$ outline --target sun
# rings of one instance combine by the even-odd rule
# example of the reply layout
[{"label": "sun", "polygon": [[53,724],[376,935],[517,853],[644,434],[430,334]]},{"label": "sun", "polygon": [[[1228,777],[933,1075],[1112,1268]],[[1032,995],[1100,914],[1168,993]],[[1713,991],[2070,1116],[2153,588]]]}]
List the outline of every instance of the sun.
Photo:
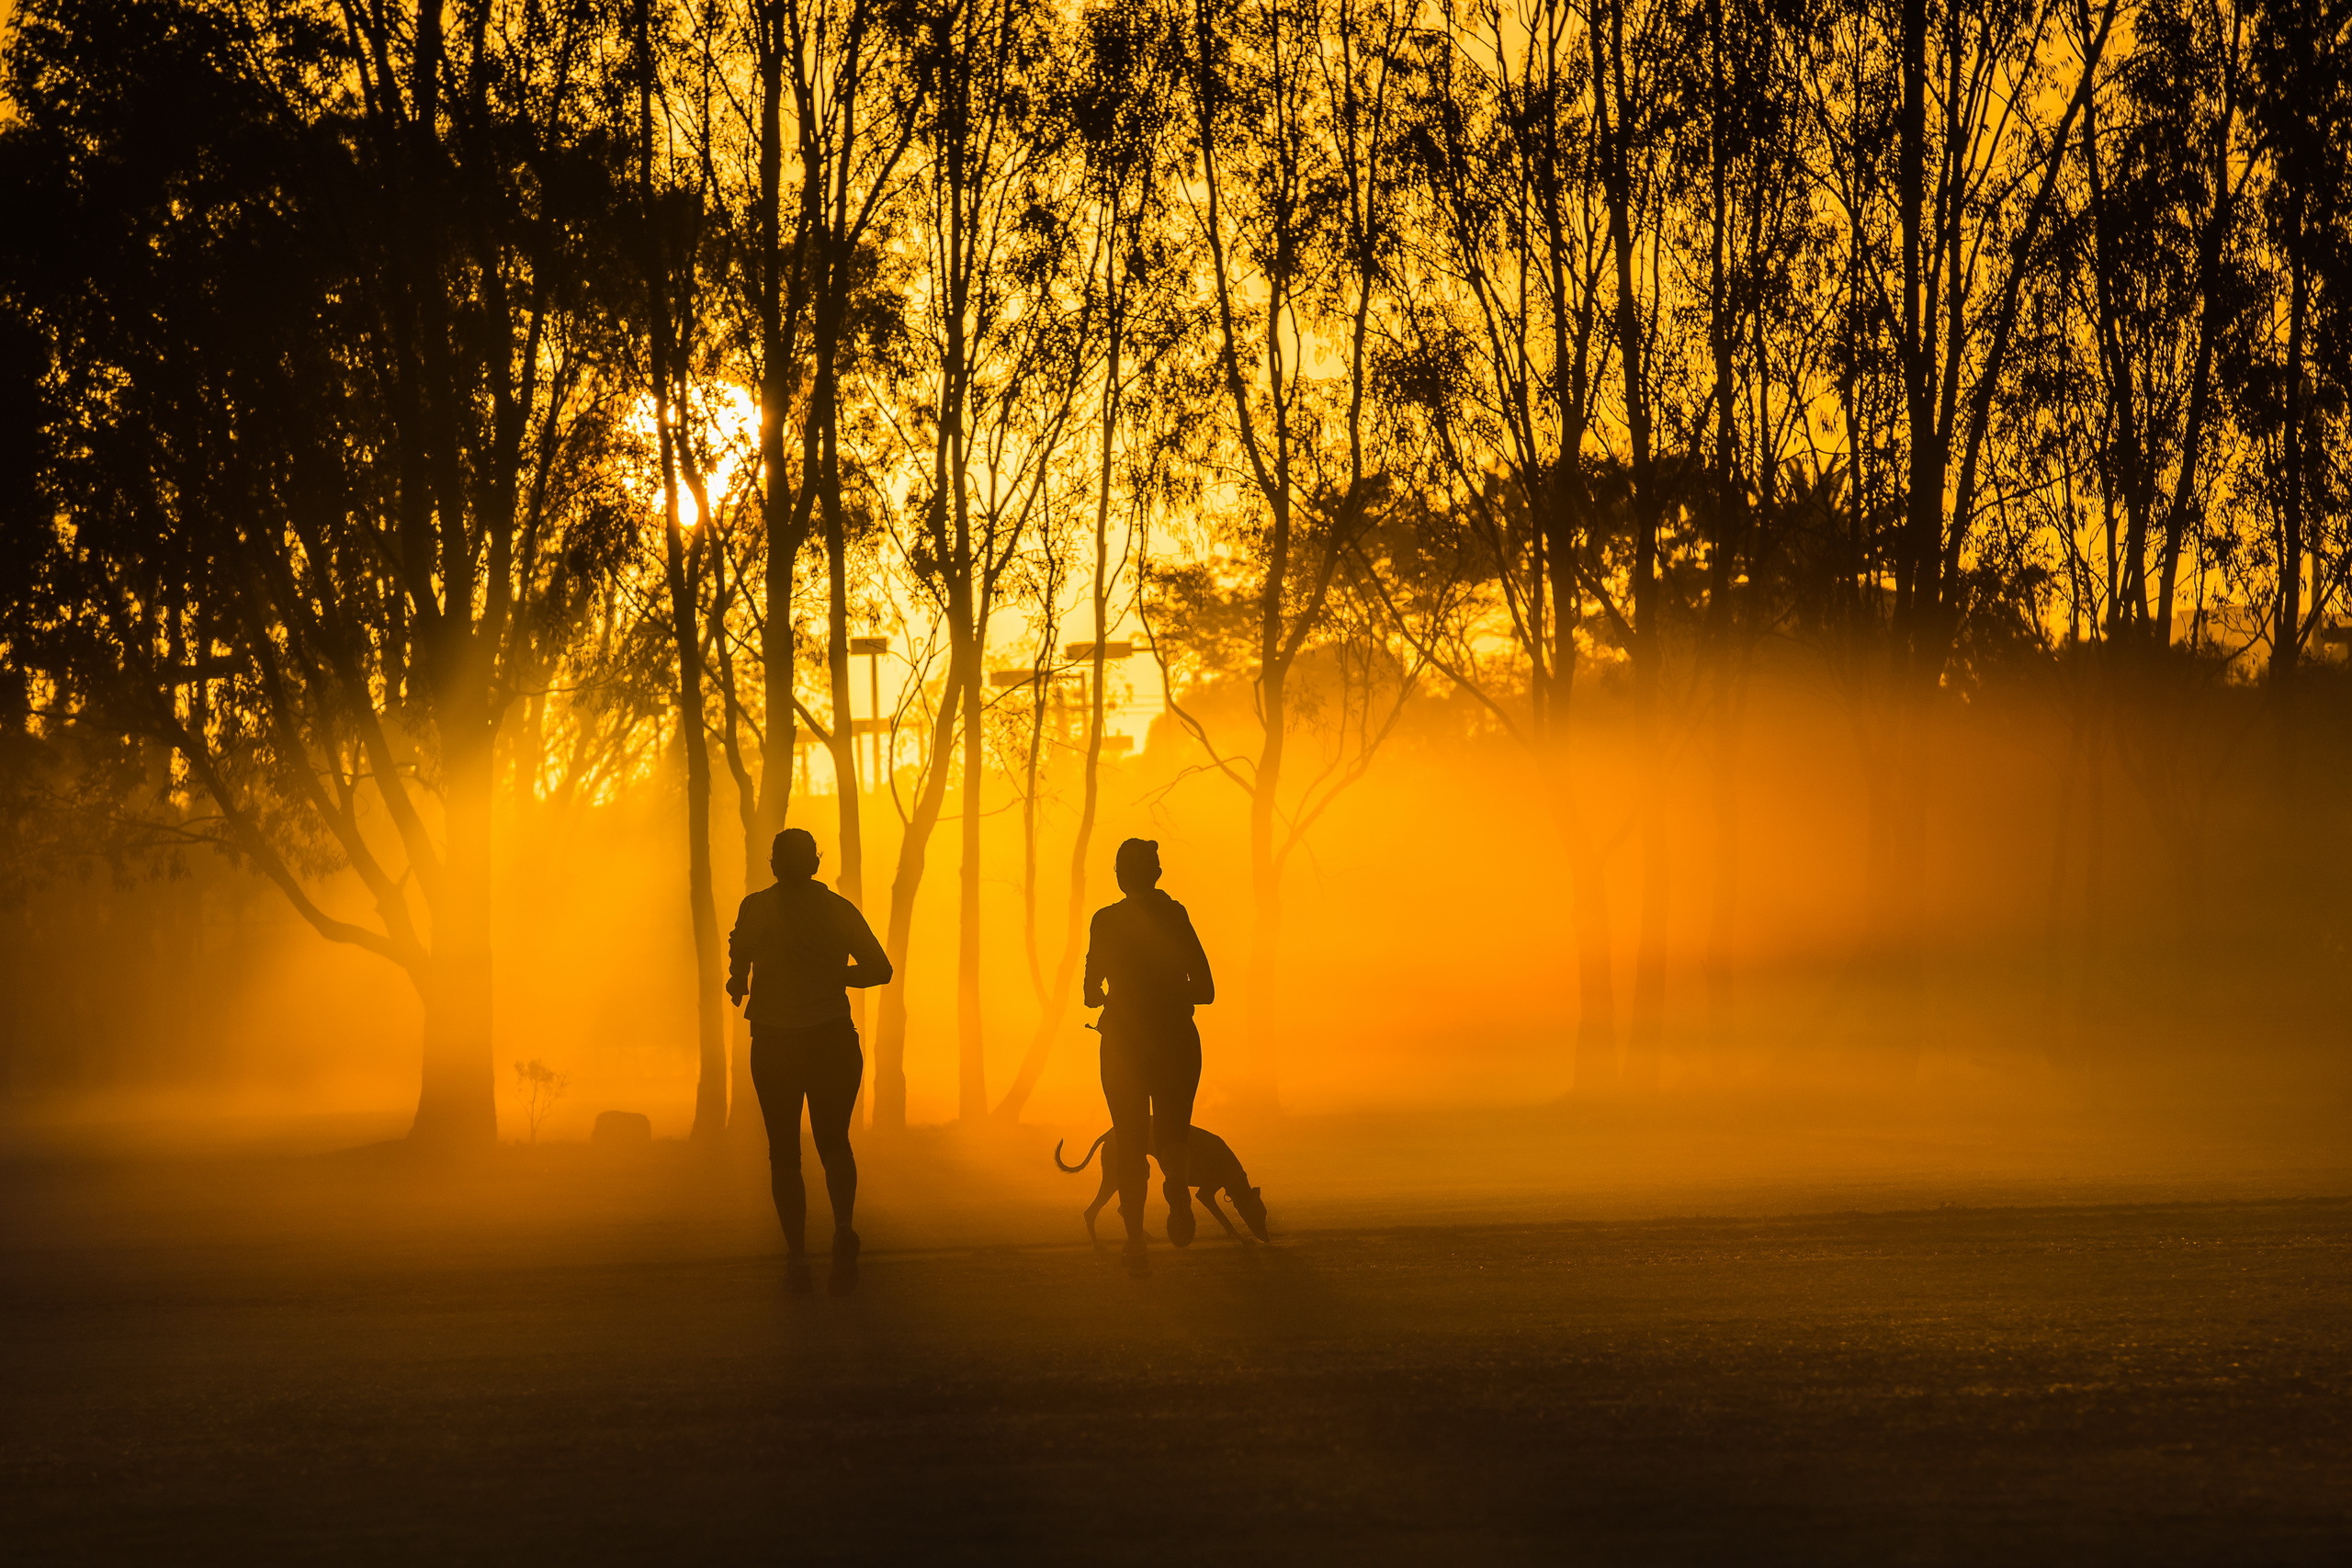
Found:
[{"label": "sun", "polygon": [[[672,411],[673,427],[684,460],[679,479],[680,522],[691,534],[707,521],[695,480],[713,509],[724,513],[730,501],[759,481],[760,408],[752,389],[728,380],[690,383]],[[663,504],[655,402],[650,393],[637,399],[624,425],[642,445],[646,458],[631,467],[630,488],[649,509],[659,513]]]}]

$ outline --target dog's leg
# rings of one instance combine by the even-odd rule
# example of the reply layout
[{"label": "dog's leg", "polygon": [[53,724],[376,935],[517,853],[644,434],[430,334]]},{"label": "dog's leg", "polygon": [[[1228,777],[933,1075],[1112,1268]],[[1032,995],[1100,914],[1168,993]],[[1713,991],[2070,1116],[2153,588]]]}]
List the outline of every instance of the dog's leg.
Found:
[{"label": "dog's leg", "polygon": [[1103,1166],[1102,1184],[1092,1201],[1083,1213],[1091,1243],[1099,1244],[1100,1239],[1097,1231],[1097,1217],[1116,1191],[1116,1176],[1106,1157]]},{"label": "dog's leg", "polygon": [[1216,1189],[1209,1188],[1199,1190],[1198,1196],[1230,1237],[1240,1243],[1244,1239],[1217,1201]]}]

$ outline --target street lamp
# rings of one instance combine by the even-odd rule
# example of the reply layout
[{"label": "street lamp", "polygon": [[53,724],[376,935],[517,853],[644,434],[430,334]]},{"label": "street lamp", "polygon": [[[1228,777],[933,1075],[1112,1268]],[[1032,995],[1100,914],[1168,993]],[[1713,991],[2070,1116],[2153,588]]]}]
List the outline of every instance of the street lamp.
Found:
[{"label": "street lamp", "polygon": [[[848,639],[851,657],[866,657],[869,660],[869,716],[865,728],[875,738],[875,756],[874,772],[878,786],[884,772],[885,728],[879,710],[878,689],[878,666],[880,658],[890,652],[890,639],[883,637],[863,637]],[[858,726],[852,719],[852,736],[856,735]]]},{"label": "street lamp", "polygon": [[[1091,640],[1071,642],[1066,645],[1064,656],[1068,661],[1091,665],[1097,653],[1097,643]],[[1133,656],[1136,649],[1131,640],[1106,640],[1100,644],[1100,655],[1105,660],[1123,660]],[[1087,692],[1090,712],[1092,705],[1092,694],[1090,688]],[[1081,681],[1088,680],[1091,671],[1081,675]],[[1105,737],[1106,748],[1111,738]]]}]

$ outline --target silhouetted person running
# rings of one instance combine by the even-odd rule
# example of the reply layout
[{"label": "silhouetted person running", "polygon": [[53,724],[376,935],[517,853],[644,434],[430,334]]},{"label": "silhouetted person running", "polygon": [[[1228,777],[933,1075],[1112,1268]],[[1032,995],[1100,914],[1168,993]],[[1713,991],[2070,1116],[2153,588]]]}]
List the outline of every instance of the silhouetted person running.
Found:
[{"label": "silhouetted person running", "polygon": [[814,879],[820,860],[813,837],[804,829],[787,829],[775,838],[770,862],[777,883],[743,899],[729,942],[729,997],[739,1002],[750,995],[751,1070],[768,1135],[774,1199],[787,1245],[787,1281],[795,1294],[811,1289],[805,1250],[805,1192],[800,1166],[800,1116],[805,1097],[812,1137],[821,1161],[834,1220],[831,1292],[838,1296],[855,1289],[860,1240],[852,1224],[857,1177],[847,1129],[863,1076],[863,1055],[844,988],[885,985],[893,967],[856,906]]},{"label": "silhouetted person running", "polygon": [[1092,919],[1084,982],[1086,1005],[1100,1008],[1102,1081],[1116,1136],[1116,1171],[1128,1267],[1137,1274],[1146,1271],[1144,1217],[1148,1193],[1148,1154],[1156,1153],[1161,1165],[1170,1243],[1184,1247],[1194,1238],[1194,1220],[1186,1163],[1191,1113],[1202,1070],[1201,1044],[1193,1009],[1215,1001],[1214,981],[1205,953],[1183,907],[1157,887],[1161,873],[1156,840],[1130,839],[1119,845],[1114,861],[1115,876],[1126,897],[1098,911]]}]

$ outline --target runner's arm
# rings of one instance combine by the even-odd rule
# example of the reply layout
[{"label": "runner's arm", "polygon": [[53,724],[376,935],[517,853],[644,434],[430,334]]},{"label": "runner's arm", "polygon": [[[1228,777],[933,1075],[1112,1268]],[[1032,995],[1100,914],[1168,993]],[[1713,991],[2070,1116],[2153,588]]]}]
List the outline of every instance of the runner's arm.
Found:
[{"label": "runner's arm", "polygon": [[1102,911],[1098,911],[1090,926],[1089,945],[1085,962],[1083,998],[1084,1005],[1091,1008],[1099,1008],[1105,1005],[1102,955]]},{"label": "runner's arm", "polygon": [[888,984],[893,975],[893,965],[860,910],[845,899],[841,903],[850,961],[845,966],[843,984],[850,988],[866,988]]},{"label": "runner's arm", "polygon": [[740,1005],[748,993],[752,964],[751,933],[747,931],[753,907],[748,897],[739,908],[738,919],[729,935],[729,971],[726,990],[730,999]]},{"label": "runner's arm", "polygon": [[1200,1006],[1215,1002],[1216,991],[1214,978],[1205,952],[1187,912],[1182,912],[1183,939],[1186,945],[1185,960],[1190,987],[1189,1000]]}]

